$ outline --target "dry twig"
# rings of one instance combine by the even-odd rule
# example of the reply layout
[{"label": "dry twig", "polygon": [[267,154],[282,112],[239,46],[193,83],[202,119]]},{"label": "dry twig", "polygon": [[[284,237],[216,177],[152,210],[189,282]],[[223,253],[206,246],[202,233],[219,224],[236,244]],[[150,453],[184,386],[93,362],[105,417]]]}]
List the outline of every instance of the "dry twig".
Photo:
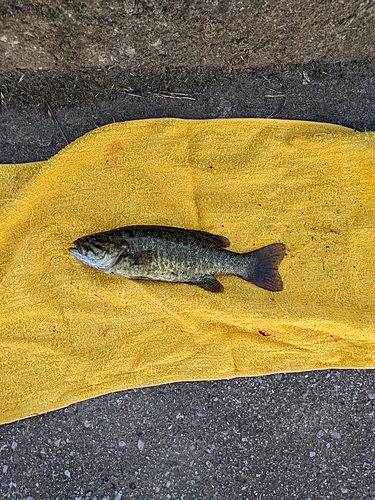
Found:
[{"label": "dry twig", "polygon": [[[287,97],[287,93],[285,85],[279,77],[275,75],[271,75],[270,77],[263,76],[263,87],[274,93],[271,94],[265,94],[264,97],[267,98],[282,98],[283,100],[280,107],[274,110],[267,118],[273,118],[280,115],[283,111],[285,107]],[[273,80],[277,82],[279,86],[279,89],[275,89],[272,85]]]}]

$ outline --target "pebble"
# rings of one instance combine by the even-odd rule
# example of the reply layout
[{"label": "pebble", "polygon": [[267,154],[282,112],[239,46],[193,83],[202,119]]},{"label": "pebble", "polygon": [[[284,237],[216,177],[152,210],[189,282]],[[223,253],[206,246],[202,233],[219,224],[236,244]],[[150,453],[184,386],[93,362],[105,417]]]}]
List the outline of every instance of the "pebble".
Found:
[{"label": "pebble", "polygon": [[344,494],[348,493],[348,489],[346,488],[341,488],[341,492]]},{"label": "pebble", "polygon": [[368,397],[370,400],[374,400],[375,398],[375,393],[370,393],[369,392]]},{"label": "pebble", "polygon": [[119,447],[123,447],[127,444],[122,440],[121,439],[118,443],[118,444]]},{"label": "pebble", "polygon": [[334,439],[339,439],[341,438],[341,434],[338,432],[334,432],[331,434]]},{"label": "pebble", "polygon": [[69,470],[65,470],[64,473],[69,479],[71,476],[70,471]]},{"label": "pebble", "polygon": [[142,451],[144,450],[144,442],[142,440],[138,440],[138,444],[137,445],[139,450]]},{"label": "pebble", "polygon": [[310,451],[309,454],[310,457],[314,457],[316,454],[316,452],[312,451]]},{"label": "pebble", "polygon": [[13,440],[11,447],[13,451],[14,450],[17,448],[18,444],[17,442]]},{"label": "pebble", "polygon": [[319,438],[323,437],[324,433],[325,432],[321,429],[317,432],[316,436]]},{"label": "pebble", "polygon": [[150,469],[149,472],[149,479],[152,480],[156,477],[157,473],[156,469]]}]

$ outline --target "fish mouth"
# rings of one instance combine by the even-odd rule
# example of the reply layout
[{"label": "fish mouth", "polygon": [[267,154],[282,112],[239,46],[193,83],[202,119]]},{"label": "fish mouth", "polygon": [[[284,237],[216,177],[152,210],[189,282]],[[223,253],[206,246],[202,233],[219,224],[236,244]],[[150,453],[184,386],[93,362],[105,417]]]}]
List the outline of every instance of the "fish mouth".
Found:
[{"label": "fish mouth", "polygon": [[73,256],[80,255],[84,255],[83,248],[81,244],[78,240],[76,240],[72,242],[75,246],[75,248],[70,248],[69,251]]}]

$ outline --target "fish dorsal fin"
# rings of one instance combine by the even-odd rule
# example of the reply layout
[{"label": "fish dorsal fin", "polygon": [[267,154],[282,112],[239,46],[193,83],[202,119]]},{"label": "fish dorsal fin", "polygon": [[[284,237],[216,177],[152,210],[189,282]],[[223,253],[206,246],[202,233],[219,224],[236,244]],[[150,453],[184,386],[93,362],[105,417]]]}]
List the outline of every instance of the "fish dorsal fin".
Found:
[{"label": "fish dorsal fin", "polygon": [[208,232],[197,230],[186,229],[177,227],[169,226],[147,225],[136,225],[134,226],[128,226],[118,229],[118,231],[125,230],[127,231],[132,230],[145,230],[149,229],[181,233],[190,234],[194,234],[199,237],[205,239],[215,246],[221,248],[226,248],[230,246],[230,240],[224,236],[212,234]]},{"label": "fish dorsal fin", "polygon": [[229,239],[223,236],[219,235],[211,234],[212,233],[196,230],[189,230],[189,231],[198,235],[199,236],[203,237],[208,240],[214,245],[218,247],[225,248],[229,247],[230,243]]},{"label": "fish dorsal fin", "polygon": [[208,291],[215,293],[221,293],[225,290],[223,286],[215,277],[211,275],[207,275],[197,280],[190,282]]}]

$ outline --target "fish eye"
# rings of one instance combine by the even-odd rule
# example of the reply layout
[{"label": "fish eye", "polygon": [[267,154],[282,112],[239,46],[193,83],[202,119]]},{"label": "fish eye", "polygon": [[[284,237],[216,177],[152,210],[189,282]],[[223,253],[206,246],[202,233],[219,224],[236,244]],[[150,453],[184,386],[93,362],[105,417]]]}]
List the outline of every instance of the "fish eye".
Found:
[{"label": "fish eye", "polygon": [[96,241],[95,237],[89,237],[88,240],[89,243],[94,243]]}]

